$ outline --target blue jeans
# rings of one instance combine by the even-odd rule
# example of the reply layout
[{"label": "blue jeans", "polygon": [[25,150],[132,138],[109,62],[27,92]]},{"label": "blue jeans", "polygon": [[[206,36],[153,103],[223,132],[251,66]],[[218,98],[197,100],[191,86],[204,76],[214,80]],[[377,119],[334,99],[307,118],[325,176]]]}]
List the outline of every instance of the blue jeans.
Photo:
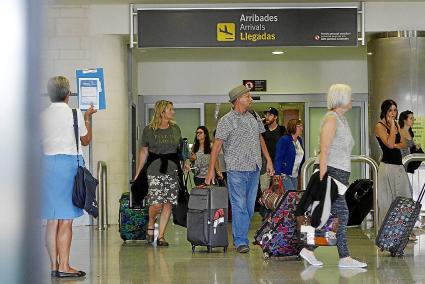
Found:
[{"label": "blue jeans", "polygon": [[260,171],[256,170],[257,171],[227,171],[228,190],[232,208],[232,220],[233,242],[236,247],[249,244],[248,235],[251,219],[254,213],[254,210],[258,187]]},{"label": "blue jeans", "polygon": [[293,177],[286,175],[284,176],[282,176],[282,183],[285,189],[285,191],[293,190],[297,190],[298,184],[298,179],[297,177]]}]

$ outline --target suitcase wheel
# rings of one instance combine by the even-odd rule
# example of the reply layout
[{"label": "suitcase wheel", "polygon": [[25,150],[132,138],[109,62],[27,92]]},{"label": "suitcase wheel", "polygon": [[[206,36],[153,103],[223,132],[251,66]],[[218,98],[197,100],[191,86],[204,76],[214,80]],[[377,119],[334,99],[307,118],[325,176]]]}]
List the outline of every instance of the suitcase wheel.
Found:
[{"label": "suitcase wheel", "polygon": [[393,257],[399,257],[403,256],[403,252],[401,253],[399,253],[395,251],[396,252],[392,251],[394,252],[390,252],[390,255]]},{"label": "suitcase wheel", "polygon": [[212,253],[212,248],[213,247],[209,246],[207,248],[208,253]]}]

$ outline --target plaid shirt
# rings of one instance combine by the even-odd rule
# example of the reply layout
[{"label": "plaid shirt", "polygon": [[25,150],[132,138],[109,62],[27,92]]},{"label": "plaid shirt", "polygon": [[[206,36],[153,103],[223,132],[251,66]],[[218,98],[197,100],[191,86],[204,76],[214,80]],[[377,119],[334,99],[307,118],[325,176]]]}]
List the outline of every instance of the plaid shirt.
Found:
[{"label": "plaid shirt", "polygon": [[264,125],[257,114],[257,120],[251,112],[241,113],[237,112],[232,109],[232,110],[222,117],[218,123],[215,138],[220,139],[224,141],[223,145],[226,167],[227,171],[254,171],[261,168],[262,164],[261,154],[260,135],[261,133],[265,132]]}]

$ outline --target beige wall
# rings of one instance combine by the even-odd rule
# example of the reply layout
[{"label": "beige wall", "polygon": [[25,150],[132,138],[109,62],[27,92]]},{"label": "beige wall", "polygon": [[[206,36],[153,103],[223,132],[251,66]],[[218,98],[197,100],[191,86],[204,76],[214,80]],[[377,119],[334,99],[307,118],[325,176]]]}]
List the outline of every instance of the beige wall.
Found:
[{"label": "beige wall", "polygon": [[367,93],[367,68],[366,57],[362,60],[341,60],[287,61],[211,62],[139,62],[139,88],[142,95],[225,95],[229,89],[242,82],[243,79],[267,79],[267,94],[290,94],[325,93],[331,84],[337,82],[350,84],[356,93]]},{"label": "beige wall", "polygon": [[[93,7],[82,5],[70,5],[64,6],[56,5],[46,7],[44,19],[46,23],[44,37],[42,86],[45,86],[48,77],[56,75],[64,75],[70,79],[72,91],[76,91],[75,69],[100,67],[104,68],[107,109],[96,113],[93,117],[93,158],[94,174],[96,174],[97,162],[101,160],[106,162],[108,169],[108,191],[109,223],[117,223],[118,217],[118,201],[122,191],[127,191],[128,185],[128,125],[126,73],[127,63],[126,47],[121,36],[100,33],[92,27],[102,26],[105,22],[91,17]],[[41,92],[45,93],[44,88]]]}]

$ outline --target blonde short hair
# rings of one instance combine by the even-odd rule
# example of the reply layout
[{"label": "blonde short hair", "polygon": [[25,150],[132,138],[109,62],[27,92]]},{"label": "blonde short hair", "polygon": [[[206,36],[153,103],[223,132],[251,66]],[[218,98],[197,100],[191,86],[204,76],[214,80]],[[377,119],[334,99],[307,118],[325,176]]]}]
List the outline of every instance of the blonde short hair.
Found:
[{"label": "blonde short hair", "polygon": [[334,84],[330,86],[327,97],[327,107],[330,111],[331,110],[349,103],[351,99],[352,90],[350,86],[345,84]]}]

